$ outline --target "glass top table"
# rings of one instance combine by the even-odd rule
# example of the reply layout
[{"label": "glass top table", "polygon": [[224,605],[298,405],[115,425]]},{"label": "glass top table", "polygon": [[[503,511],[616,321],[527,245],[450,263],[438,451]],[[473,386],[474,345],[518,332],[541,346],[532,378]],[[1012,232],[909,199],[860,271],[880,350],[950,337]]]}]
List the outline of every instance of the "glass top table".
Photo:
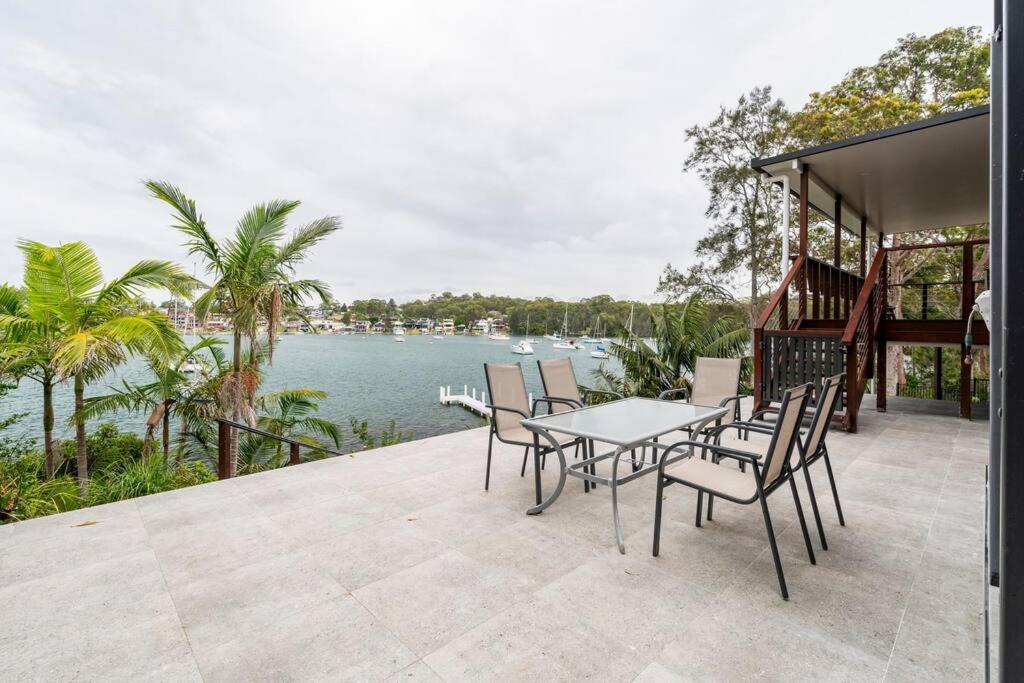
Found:
[{"label": "glass top table", "polygon": [[[560,480],[550,497],[529,510],[527,514],[540,514],[559,497],[568,475],[594,484],[608,485],[611,490],[615,533],[620,552],[625,552],[617,505],[617,486],[657,470],[656,439],[663,435],[689,428],[699,432],[710,423],[721,419],[729,411],[725,407],[696,405],[687,403],[634,397],[568,411],[521,420],[521,424],[534,433],[535,443],[548,442],[560,459]],[[590,444],[588,455],[581,460],[568,464],[559,442],[551,433],[570,435],[584,439]],[[630,460],[632,471],[622,476],[618,473],[620,457],[627,451],[633,451]],[[608,459],[612,460],[612,477],[597,476],[595,464]],[[592,452],[595,441],[615,446],[613,451],[597,455]],[[644,452],[638,465],[635,458],[636,448],[642,448]],[[646,463],[646,447],[651,447],[652,463]]]}]

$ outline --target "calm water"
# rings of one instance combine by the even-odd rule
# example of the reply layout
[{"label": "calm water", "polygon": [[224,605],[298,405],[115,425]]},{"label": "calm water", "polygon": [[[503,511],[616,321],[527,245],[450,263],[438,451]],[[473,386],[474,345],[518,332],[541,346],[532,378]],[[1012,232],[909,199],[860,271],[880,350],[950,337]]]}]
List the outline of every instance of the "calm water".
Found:
[{"label": "calm water", "polygon": [[[518,338],[503,342],[480,337],[447,337],[438,341],[429,336],[407,335],[405,344],[394,342],[392,336],[360,335],[289,335],[277,346],[273,368],[269,368],[262,389],[266,391],[304,387],[322,389],[330,395],[321,405],[320,415],[341,425],[349,438],[349,416],[368,420],[375,433],[393,418],[400,429],[421,438],[478,426],[486,423],[461,407],[438,405],[438,387],[450,384],[454,393],[460,393],[464,384],[479,391],[485,389],[483,362],[522,362],[528,389],[536,396],[543,394],[535,360],[571,356],[580,383],[592,385],[591,371],[603,363],[616,364],[615,360],[602,361],[591,358],[588,351],[553,350],[550,340],[540,339],[533,356],[516,356],[509,349]],[[0,401],[0,417],[17,411],[30,414],[9,431],[11,435],[26,433],[41,438],[41,390],[37,384],[28,380]],[[105,385],[118,384],[122,380],[147,382],[147,372],[141,362],[135,361],[123,366],[118,375],[88,387],[87,396],[106,393]],[[66,422],[73,405],[70,385],[55,389],[57,428],[64,436],[72,434]],[[141,432],[146,415],[118,415],[111,419],[124,429]]]}]

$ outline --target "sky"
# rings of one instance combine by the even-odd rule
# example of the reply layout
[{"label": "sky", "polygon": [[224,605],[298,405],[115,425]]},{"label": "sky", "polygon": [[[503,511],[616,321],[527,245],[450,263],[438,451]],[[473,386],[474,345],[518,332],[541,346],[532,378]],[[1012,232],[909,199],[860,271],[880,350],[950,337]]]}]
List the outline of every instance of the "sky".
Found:
[{"label": "sky", "polygon": [[194,268],[163,204],[148,196],[143,179],[169,180],[195,199],[215,237],[226,237],[249,205],[276,198],[301,199],[293,226],[323,215],[339,215],[345,228],[318,247],[298,275],[326,280],[339,301],[378,296],[403,301],[447,290],[573,299],[598,294],[652,301],[664,264],[692,264],[695,242],[708,230],[707,193],[699,179],[682,171],[688,127],[706,121],[753,86],[770,84],[792,109],[802,105],[810,92],[828,88],[854,66],[869,64],[906,33],[928,34],[952,25],[979,25],[991,31],[990,3],[959,0],[859,0],[856,12],[843,2],[540,1],[276,2],[136,2],[3,0],[0,11],[0,281],[21,281],[17,237],[57,243],[83,239],[96,250],[109,277],[143,258],[169,259]]}]

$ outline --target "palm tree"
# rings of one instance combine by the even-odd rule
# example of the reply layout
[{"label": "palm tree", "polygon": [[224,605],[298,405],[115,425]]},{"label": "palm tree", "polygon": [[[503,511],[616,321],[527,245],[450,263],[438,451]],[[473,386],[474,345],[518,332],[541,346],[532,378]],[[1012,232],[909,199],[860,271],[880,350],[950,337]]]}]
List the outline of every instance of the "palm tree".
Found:
[{"label": "palm tree", "polygon": [[83,496],[87,491],[88,479],[85,422],[83,415],[85,386],[125,360],[128,353],[143,353],[167,357],[176,354],[182,342],[165,315],[139,309],[134,301],[148,288],[161,288],[185,295],[192,290],[194,281],[178,267],[166,261],[147,260],[139,262],[118,278],[105,282],[96,254],[81,241],[53,247],[29,240],[20,240],[18,246],[25,256],[24,292],[25,300],[20,316],[7,315],[0,320],[0,324],[18,334],[44,322],[53,332],[52,367],[57,380],[72,378],[74,384],[77,476]]},{"label": "palm tree", "polygon": [[[318,297],[325,306],[329,304],[330,292],[326,284],[316,279],[295,279],[295,270],[316,244],[341,227],[340,218],[332,216],[316,219],[294,231],[290,238],[285,237],[287,217],[300,205],[298,201],[275,200],[252,207],[239,220],[232,238],[219,243],[212,236],[194,201],[169,182],[147,181],[146,186],[154,197],[173,207],[174,227],[185,235],[189,254],[202,256],[206,272],[213,278],[208,289],[195,301],[194,310],[197,318],[204,318],[215,308],[230,319],[233,328],[232,373],[224,382],[220,393],[223,412],[237,421],[244,415],[251,424],[255,418],[254,403],[259,374],[259,326],[265,320],[267,332],[267,360],[272,363],[276,329],[286,308],[297,310],[308,297]],[[237,471],[237,435],[231,441],[230,475]],[[242,359],[242,337],[248,338],[250,359],[244,365]]]},{"label": "palm tree", "polygon": [[56,447],[53,440],[54,415],[53,400],[53,387],[57,380],[54,362],[54,344],[56,336],[55,320],[48,312],[40,310],[33,315],[29,309],[24,291],[4,283],[0,287],[0,372],[17,380],[27,378],[40,383],[42,390],[45,475],[48,479],[53,477],[56,469]]},{"label": "palm tree", "polygon": [[[220,372],[209,373],[208,364],[199,377],[194,379],[180,369],[187,359],[197,357],[201,352],[223,344],[220,339],[205,337],[169,361],[157,355],[147,355],[147,364],[154,381],[143,384],[132,384],[123,380],[121,388],[113,388],[110,394],[87,398],[82,413],[85,419],[93,419],[120,411],[135,413],[144,411],[148,413],[143,449],[143,459],[148,460],[156,428],[162,425],[162,450],[164,458],[168,458],[170,447],[170,423],[173,416],[180,421],[183,433],[187,433],[187,426],[194,418],[209,419],[210,392],[206,383],[221,376]],[[179,442],[178,460],[182,457],[184,444]],[[219,367],[215,355],[213,368]]]},{"label": "palm tree", "polygon": [[[299,441],[313,448],[326,448],[331,444],[338,449],[341,444],[341,430],[337,425],[314,414],[319,410],[318,402],[328,397],[326,392],[307,388],[300,388],[265,394],[256,399],[256,407],[265,412],[257,421],[257,426],[266,432]],[[251,471],[281,466],[286,460],[282,442],[248,434],[240,447],[240,459],[244,464],[244,469]]]},{"label": "palm tree", "polygon": [[746,357],[749,352],[750,333],[745,324],[729,317],[710,318],[707,303],[700,295],[695,294],[680,305],[664,304],[649,312],[654,347],[623,328],[620,328],[620,341],[611,343],[610,352],[621,362],[622,372],[617,373],[604,366],[593,372],[595,376],[616,391],[625,395],[655,397],[664,390],[689,386],[698,357]]}]

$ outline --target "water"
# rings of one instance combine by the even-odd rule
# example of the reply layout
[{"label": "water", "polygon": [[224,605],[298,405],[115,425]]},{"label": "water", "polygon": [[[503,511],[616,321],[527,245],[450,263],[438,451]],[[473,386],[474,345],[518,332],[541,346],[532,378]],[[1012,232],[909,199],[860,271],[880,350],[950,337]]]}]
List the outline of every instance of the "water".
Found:
[{"label": "water", "polygon": [[[592,359],[588,351],[553,350],[551,340],[539,339],[533,356],[514,356],[509,348],[521,338],[514,337],[509,341],[493,341],[483,337],[452,336],[437,340],[429,336],[405,335],[406,343],[396,343],[390,335],[287,335],[276,347],[274,365],[266,370],[262,391],[307,387],[324,390],[330,395],[321,403],[320,416],[343,426],[348,449],[354,445],[349,426],[350,416],[368,420],[372,432],[378,432],[393,418],[398,428],[418,439],[484,425],[484,421],[463,408],[438,404],[439,386],[451,386],[453,393],[461,393],[464,384],[478,392],[487,389],[482,367],[485,362],[522,362],[528,390],[538,397],[543,394],[536,363],[537,359],[572,358],[578,380],[585,385],[595,384],[590,372],[604,363],[617,368],[617,361]],[[30,414],[5,433],[11,436],[25,434],[41,438],[42,399],[39,385],[27,379],[16,389],[0,400],[0,418],[17,411]],[[106,385],[119,385],[122,378],[132,382],[148,382],[148,374],[142,361],[132,360],[110,377],[87,388],[87,396],[107,393]],[[70,383],[55,389],[56,431],[63,437],[73,434],[67,422],[74,406]],[[141,433],[146,415],[118,414],[108,419],[123,429]]]}]

